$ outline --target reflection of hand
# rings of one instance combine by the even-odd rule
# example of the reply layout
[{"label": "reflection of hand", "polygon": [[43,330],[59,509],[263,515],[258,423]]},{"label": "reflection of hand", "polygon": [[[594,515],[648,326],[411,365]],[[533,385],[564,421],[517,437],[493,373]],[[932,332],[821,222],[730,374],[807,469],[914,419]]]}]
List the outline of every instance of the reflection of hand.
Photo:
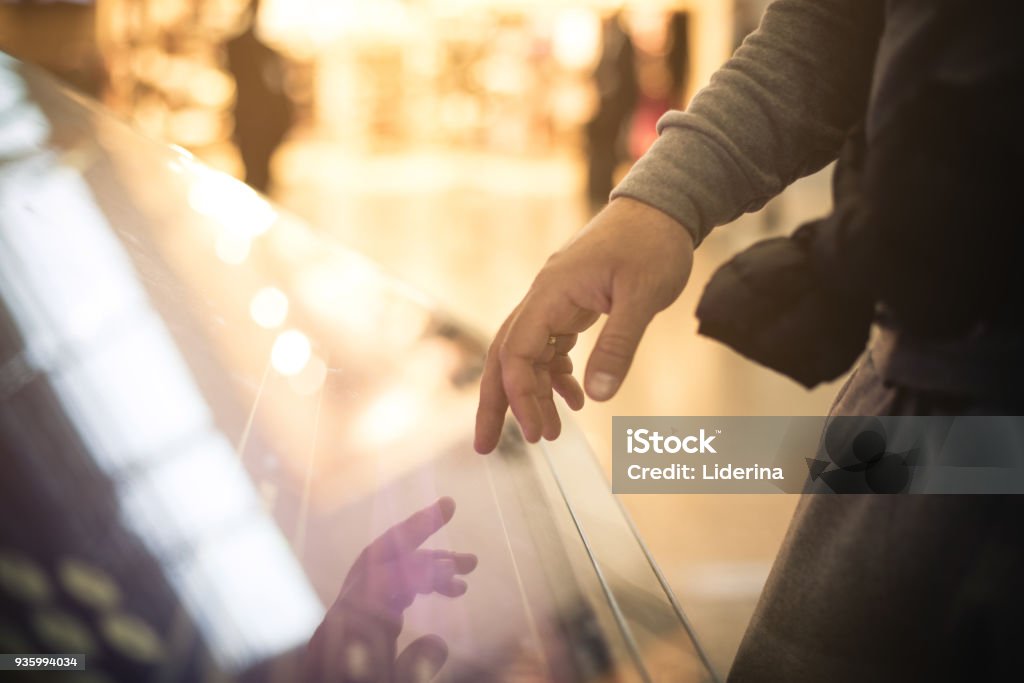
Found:
[{"label": "reflection of hand", "polygon": [[481,454],[493,450],[499,438],[506,410],[510,406],[528,442],[558,437],[561,427],[552,396],[557,391],[574,410],[584,403],[584,392],[574,378],[568,352],[576,344],[577,334],[591,327],[602,313],[609,315],[588,362],[585,378],[586,393],[595,400],[607,400],[615,394],[630,366],[640,338],[654,315],[672,303],[683,289],[691,270],[693,242],[685,228],[666,214],[635,200],[616,198],[574,240],[550,258],[535,279],[528,293],[502,326],[490,348],[484,370],[477,418],[475,447]]},{"label": "reflection of hand", "polygon": [[420,549],[421,544],[454,516],[455,504],[451,498],[442,498],[389,529],[361,552],[345,579],[338,597],[310,642],[308,676],[309,680],[352,683],[426,681],[440,670],[447,658],[447,646],[438,636],[430,635],[417,639],[396,657],[396,641],[402,626],[402,614],[418,594],[438,593],[456,598],[466,592],[467,584],[457,576],[469,573],[477,566],[475,555],[449,551]]},{"label": "reflection of hand", "polygon": [[475,567],[478,559],[473,555],[441,550],[419,549],[420,545],[450,520],[454,514],[455,504],[451,498],[441,498],[435,503],[417,512],[402,522],[390,528],[362,551],[344,581],[338,600],[348,606],[397,618],[413,602],[415,595],[437,592],[450,597],[458,597],[466,592],[467,584],[455,575],[470,573]]}]

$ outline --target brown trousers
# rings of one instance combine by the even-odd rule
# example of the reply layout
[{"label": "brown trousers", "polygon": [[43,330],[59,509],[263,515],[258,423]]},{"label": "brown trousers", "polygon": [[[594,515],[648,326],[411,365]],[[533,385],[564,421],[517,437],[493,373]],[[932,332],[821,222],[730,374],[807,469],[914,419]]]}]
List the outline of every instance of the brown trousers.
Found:
[{"label": "brown trousers", "polygon": [[[728,678],[730,683],[777,682],[1001,681],[1022,680],[1022,665],[1017,655],[1024,640],[1024,496],[854,495],[806,495],[801,501]],[[868,353],[836,399],[832,415],[1005,415],[1005,406],[885,385]]]}]

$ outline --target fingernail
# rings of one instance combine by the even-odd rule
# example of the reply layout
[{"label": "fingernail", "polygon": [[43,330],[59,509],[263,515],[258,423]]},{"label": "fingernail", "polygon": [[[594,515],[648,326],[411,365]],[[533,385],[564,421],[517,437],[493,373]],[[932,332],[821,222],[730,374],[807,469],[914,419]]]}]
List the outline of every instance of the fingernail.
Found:
[{"label": "fingernail", "polygon": [[437,502],[442,518],[446,521],[451,519],[455,510],[455,503],[453,499],[449,497],[442,497]]},{"label": "fingernail", "polygon": [[537,443],[541,437],[540,427],[527,426],[521,425],[521,430],[526,441],[530,443]]},{"label": "fingernail", "polygon": [[588,393],[594,398],[598,400],[604,400],[611,397],[617,388],[620,381],[616,377],[608,373],[602,372],[598,372],[589,377],[588,388]]}]

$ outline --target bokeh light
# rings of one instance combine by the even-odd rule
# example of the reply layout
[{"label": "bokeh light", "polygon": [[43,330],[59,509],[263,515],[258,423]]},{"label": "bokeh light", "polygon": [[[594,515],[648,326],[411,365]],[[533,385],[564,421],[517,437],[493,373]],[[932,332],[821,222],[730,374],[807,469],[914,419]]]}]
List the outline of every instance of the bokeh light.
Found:
[{"label": "bokeh light", "polygon": [[261,289],[251,298],[249,310],[251,317],[259,326],[270,329],[280,326],[286,318],[289,310],[289,302],[287,297],[279,288],[269,286]]},{"label": "bokeh light", "polygon": [[363,443],[371,447],[380,446],[400,439],[416,422],[422,408],[422,400],[409,388],[396,388],[383,393],[371,402],[359,421],[359,435]]},{"label": "bokeh light", "polygon": [[279,334],[274,343],[271,353],[271,365],[276,371],[285,376],[292,376],[301,372],[311,358],[312,350],[309,338],[301,331],[290,329]]}]

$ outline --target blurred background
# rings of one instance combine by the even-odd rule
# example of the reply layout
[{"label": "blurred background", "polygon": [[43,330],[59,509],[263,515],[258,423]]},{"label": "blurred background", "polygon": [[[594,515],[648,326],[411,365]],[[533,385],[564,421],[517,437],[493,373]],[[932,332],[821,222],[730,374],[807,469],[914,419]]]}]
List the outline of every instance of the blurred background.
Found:
[{"label": "blurred background", "polygon": [[[490,335],[519,300],[544,260],[598,211],[614,184],[653,141],[659,115],[683,106],[757,24],[767,0],[260,0],[98,0],[94,2],[16,2],[0,1],[0,50],[40,65],[99,100],[152,138],[184,147],[211,166],[237,176],[309,221],[313,228],[367,255],[392,274],[416,287],[483,334]],[[729,415],[820,414],[828,408],[835,385],[809,392],[695,335],[694,303],[711,271],[739,248],[828,211],[830,169],[795,184],[761,211],[718,229],[700,249],[689,289],[650,328],[628,381],[613,402],[585,406],[579,421],[607,474],[610,463],[611,415]],[[649,496],[621,497],[720,671],[727,671],[797,500],[788,496]],[[593,334],[582,341],[576,360],[582,368]]]}]

